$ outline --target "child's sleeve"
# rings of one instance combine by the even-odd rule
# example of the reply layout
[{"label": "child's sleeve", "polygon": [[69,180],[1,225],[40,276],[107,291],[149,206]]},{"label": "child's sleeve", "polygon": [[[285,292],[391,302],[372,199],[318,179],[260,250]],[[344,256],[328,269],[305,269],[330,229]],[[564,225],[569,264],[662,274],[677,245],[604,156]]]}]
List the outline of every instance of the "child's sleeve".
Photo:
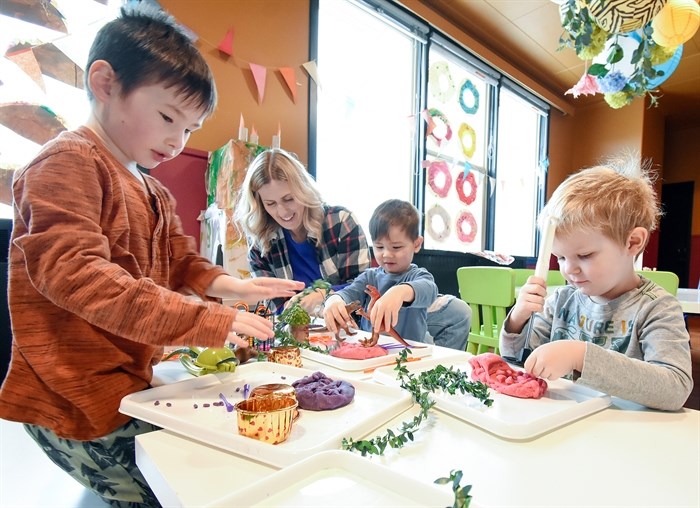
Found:
[{"label": "child's sleeve", "polygon": [[423,268],[419,268],[415,272],[414,276],[409,280],[403,283],[412,286],[414,293],[414,300],[411,302],[410,307],[415,308],[427,308],[434,302],[438,294],[438,289],[433,276],[429,271]]},{"label": "child's sleeve", "polygon": [[[519,358],[526,345],[533,349],[551,340],[552,326],[555,309],[559,303],[559,289],[555,294],[548,297],[545,301],[543,313],[534,313],[528,321],[523,325],[523,329],[518,333],[510,333],[506,332],[506,326],[508,322],[510,313],[507,315],[500,333],[499,340],[499,348],[501,356],[515,358]],[[528,344],[528,333],[531,320],[533,322]]]},{"label": "child's sleeve", "polygon": [[666,410],[676,410],[682,407],[692,390],[693,385],[689,335],[685,326],[681,306],[673,295],[664,295],[657,298],[636,314],[629,346],[625,354],[588,343],[585,354],[583,370],[576,382],[593,389],[639,403],[651,408]]}]

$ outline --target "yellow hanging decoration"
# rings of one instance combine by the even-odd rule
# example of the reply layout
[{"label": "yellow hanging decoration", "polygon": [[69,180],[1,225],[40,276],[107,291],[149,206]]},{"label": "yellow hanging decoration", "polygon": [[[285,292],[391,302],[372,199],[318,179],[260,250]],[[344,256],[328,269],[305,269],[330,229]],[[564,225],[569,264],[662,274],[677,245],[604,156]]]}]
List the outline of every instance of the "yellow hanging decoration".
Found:
[{"label": "yellow hanging decoration", "polygon": [[695,0],[670,0],[653,19],[651,25],[653,29],[652,38],[659,45],[669,48],[673,48],[690,40],[694,35],[700,25],[700,7]]}]

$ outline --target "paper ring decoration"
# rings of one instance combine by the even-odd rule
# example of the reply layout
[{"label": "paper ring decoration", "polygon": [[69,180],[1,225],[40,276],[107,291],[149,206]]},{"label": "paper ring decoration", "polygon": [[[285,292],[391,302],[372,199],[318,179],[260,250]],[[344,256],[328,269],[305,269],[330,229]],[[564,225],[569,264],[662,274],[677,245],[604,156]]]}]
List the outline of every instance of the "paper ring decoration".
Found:
[{"label": "paper ring decoration", "polygon": [[661,46],[669,48],[675,47],[686,42],[692,38],[700,25],[700,7],[695,0],[669,0],[666,4],[652,20],[651,25],[653,31],[651,36],[654,41]]},{"label": "paper ring decoration", "polygon": [[599,26],[610,33],[616,34],[629,32],[640,28],[650,22],[662,8],[666,4],[667,0],[589,0],[587,4],[588,10],[590,15]]},{"label": "paper ring decoration", "polygon": [[[475,178],[473,172],[468,172],[465,178],[464,172],[461,172],[457,178],[456,183],[456,187],[457,191],[460,201],[467,205],[471,205],[475,201],[477,193],[477,186]],[[467,195],[464,190],[465,183],[469,183],[470,189],[470,193]]]},{"label": "paper ring decoration", "polygon": [[[469,243],[473,242],[476,237],[477,230],[477,226],[476,221],[472,213],[468,211],[462,211],[459,216],[457,220],[456,227],[456,234],[458,239],[464,243]],[[464,233],[464,226],[465,222],[468,222],[470,228],[468,233]]]},{"label": "paper ring decoration", "polygon": [[[473,128],[466,123],[462,123],[459,128],[458,135],[463,153],[467,158],[471,159],[474,154],[476,147],[476,134]],[[469,147],[465,146],[464,139],[465,135],[469,135],[471,141]]]},{"label": "paper ring decoration", "polygon": [[[429,87],[431,94],[443,103],[447,102],[451,99],[455,92],[455,85],[449,69],[448,63],[445,61],[434,62],[429,69]],[[442,84],[442,78],[444,77],[447,83],[443,88]]]},{"label": "paper ring decoration", "polygon": [[[463,111],[468,114],[474,114],[478,111],[480,103],[480,95],[476,87],[472,81],[468,79],[465,79],[461,86],[459,94],[459,103]],[[469,106],[465,103],[464,96],[467,91],[471,93],[473,101],[473,105]]]},{"label": "paper ring decoration", "polygon": [[[426,221],[425,228],[430,237],[439,242],[442,241],[450,235],[450,218],[446,210],[440,205],[437,204],[429,209],[426,214]],[[433,218],[437,216],[443,221],[443,227],[440,231],[436,231],[433,227]]]},{"label": "paper ring decoration", "polygon": [[[430,163],[428,171],[428,184],[432,191],[439,197],[444,198],[447,196],[449,189],[452,184],[452,177],[445,161],[436,161]],[[444,183],[440,188],[435,181],[440,173],[444,175]]]},{"label": "paper ring decoration", "polygon": [[436,118],[443,122],[446,128],[446,132],[444,137],[440,138],[434,134],[434,129],[430,132],[430,136],[435,140],[438,145],[441,145],[442,141],[449,141],[452,136],[452,130],[449,121],[445,115],[439,110],[435,108],[431,108],[427,111],[431,118]]}]

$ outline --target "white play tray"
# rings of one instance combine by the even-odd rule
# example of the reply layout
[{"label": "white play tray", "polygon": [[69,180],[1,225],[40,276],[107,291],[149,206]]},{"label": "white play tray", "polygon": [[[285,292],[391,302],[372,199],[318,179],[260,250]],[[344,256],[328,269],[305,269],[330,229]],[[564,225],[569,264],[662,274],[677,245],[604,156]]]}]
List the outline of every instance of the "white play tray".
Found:
[{"label": "white play tray", "polygon": [[[226,508],[234,506],[259,507],[410,507],[439,507],[452,506],[454,498],[450,485],[438,486],[408,477],[353,453],[335,450],[322,452],[296,463],[244,488],[234,488],[235,492],[216,501],[208,506]],[[476,508],[473,502],[470,507]]]},{"label": "white play tray", "polygon": [[[405,348],[398,342],[391,337],[382,335],[379,340],[378,345],[383,346],[388,346],[387,355],[381,357],[362,360],[347,359],[334,357],[329,354],[321,353],[301,348],[301,354],[303,358],[307,358],[316,362],[342,370],[355,372],[360,371],[366,371],[370,372],[379,367],[387,365],[395,365],[395,361],[401,351]],[[423,358],[432,355],[433,346],[415,341],[406,340],[410,344],[425,347],[419,347],[411,348],[411,357],[416,358]],[[364,338],[370,338],[371,333],[360,330],[356,330],[356,334],[345,338],[345,341],[349,343],[355,343]],[[315,334],[310,335],[333,335],[329,333]]]},{"label": "white play tray", "polygon": [[[239,366],[234,373],[218,373],[190,379],[146,390],[124,397],[121,402],[120,412],[205,443],[278,467],[286,466],[320,451],[340,448],[343,437],[359,439],[413,405],[412,397],[407,392],[396,387],[384,386],[376,383],[354,380],[349,381],[355,388],[355,398],[349,405],[335,410],[319,412],[300,410],[300,416],[294,423],[289,438],[280,444],[272,445],[238,434],[236,411],[227,412],[225,406],[218,406],[220,391],[234,405],[243,399],[243,386],[247,383],[251,388],[268,383],[291,383],[314,372],[281,364],[262,362]],[[333,379],[343,379],[334,375]]]},{"label": "white play tray", "polygon": [[[530,439],[606,408],[611,404],[611,398],[605,394],[577,385],[568,380],[561,379],[548,382],[548,390],[541,399],[522,399],[501,394],[492,389],[488,390],[493,403],[490,408],[485,406],[478,400],[470,395],[452,395],[439,391],[432,394],[437,409],[505,438],[516,440]],[[440,364],[448,368],[453,367],[468,374],[472,372],[468,361],[468,357],[431,359],[405,365],[409,372],[416,373],[429,370]],[[375,381],[392,386],[397,386],[396,373],[391,367],[383,367],[376,370],[373,375]]]}]

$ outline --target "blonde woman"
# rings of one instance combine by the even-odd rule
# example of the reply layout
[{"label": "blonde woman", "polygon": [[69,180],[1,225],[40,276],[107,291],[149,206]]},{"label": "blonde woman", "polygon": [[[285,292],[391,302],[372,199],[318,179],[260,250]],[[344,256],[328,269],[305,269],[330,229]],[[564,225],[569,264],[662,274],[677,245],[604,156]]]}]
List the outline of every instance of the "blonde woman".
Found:
[{"label": "blonde woman", "polygon": [[[250,267],[254,275],[292,279],[304,282],[308,287],[314,280],[323,279],[331,283],[333,292],[342,289],[370,267],[370,252],[364,232],[355,214],[341,206],[331,206],[324,202],[313,180],[302,163],[292,154],[280,149],[270,149],[259,154],[249,166],[240,194],[235,214],[236,220],[248,238]],[[471,313],[468,304],[450,295],[439,295],[428,311],[428,332],[437,345],[465,350],[470,324]],[[326,292],[319,290],[304,297],[300,304],[309,312],[320,315]],[[278,308],[284,301],[280,299],[274,302]]]}]

